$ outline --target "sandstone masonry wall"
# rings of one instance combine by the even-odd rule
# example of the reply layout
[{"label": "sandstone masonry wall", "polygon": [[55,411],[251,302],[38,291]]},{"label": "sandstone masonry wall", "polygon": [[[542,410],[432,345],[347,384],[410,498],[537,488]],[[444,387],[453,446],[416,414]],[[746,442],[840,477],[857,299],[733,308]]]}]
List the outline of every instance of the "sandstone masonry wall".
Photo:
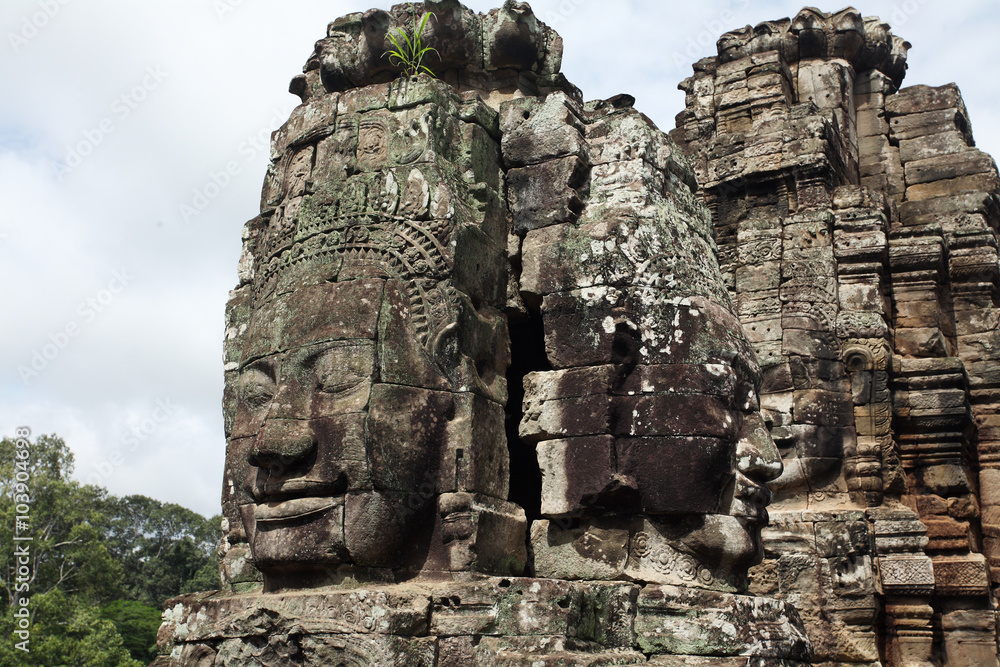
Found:
[{"label": "sandstone masonry wall", "polygon": [[808,8],[795,17],[729,33],[719,40],[719,56],[696,63],[694,76],[682,84],[688,103],[673,134],[693,159],[702,198],[712,211],[721,264],[766,377],[761,399],[786,466],[776,483],[765,561],[752,572],[753,590],[793,601],[803,615],[820,664],[963,665],[997,664],[994,588],[998,582],[996,498],[997,250],[1000,183],[993,158],[975,149],[968,114],[956,86],[900,88],[908,45],[877,18],[865,18],[850,8],[832,15]]}]

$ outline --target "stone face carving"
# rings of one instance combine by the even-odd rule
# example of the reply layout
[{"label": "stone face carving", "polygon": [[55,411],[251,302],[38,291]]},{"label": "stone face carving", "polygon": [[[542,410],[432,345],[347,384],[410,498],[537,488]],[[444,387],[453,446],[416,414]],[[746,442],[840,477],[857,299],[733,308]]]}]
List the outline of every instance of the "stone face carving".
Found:
[{"label": "stone face carving", "polygon": [[812,7],[806,7],[792,19],[763,22],[754,27],[750,26],[724,34],[719,40],[717,62],[721,64],[760,54],[774,52],[780,55],[784,63],[791,65],[810,59],[843,59],[858,72],[873,70],[881,72],[899,85],[905,75],[907,54],[911,44],[892,34],[889,26],[876,17],[863,17],[851,6],[830,15]]},{"label": "stone face carving", "polygon": [[[440,85],[406,81],[394,84],[380,107],[368,95],[335,94],[301,107],[275,143],[288,142],[269,181],[286,185],[264,210],[256,244],[250,248],[256,274],[246,297],[249,316],[238,336],[243,352],[233,380],[236,407],[227,466],[232,475],[233,503],[241,517],[253,559],[270,588],[296,584],[290,572],[308,571],[335,580],[345,572],[364,577],[391,576],[378,570],[424,570],[430,548],[435,569],[474,569],[511,575],[524,568],[524,512],[506,502],[509,473],[503,427],[509,343],[503,312],[506,284],[505,229],[499,192],[498,147],[487,126],[461,118],[476,113],[476,100],[462,105]],[[455,516],[479,513],[512,540],[496,553],[457,556],[455,540],[473,551],[474,535],[449,535]]]},{"label": "stone face carving", "polygon": [[545,101],[528,98],[510,104],[502,121],[504,161],[519,166],[508,183],[515,228],[522,226],[520,287],[527,312],[537,308],[544,327],[546,359],[553,369],[527,374],[520,438],[535,447],[542,476],[540,520],[531,530],[536,573],[565,578],[623,578],[734,591],[746,587],[740,575],[760,557],[759,532],[770,495],[764,485],[781,470],[757,404],[758,368],[714,262],[698,259],[714,255],[706,216],[690,197],[661,193],[670,179],[692,180],[670,143],[625,101],[581,106],[568,97],[549,96]]},{"label": "stone face carving", "polygon": [[[364,41],[329,38],[317,45],[327,96],[307,102],[276,138],[276,160],[266,186],[258,243],[250,249],[255,268],[237,383],[230,453],[234,498],[254,561],[269,589],[299,583],[305,570],[335,582],[339,576],[392,576],[377,570],[519,572],[524,566],[524,520],[508,500],[507,448],[500,426],[507,397],[506,271],[499,161],[512,166],[507,175],[515,231],[522,234],[520,293],[544,322],[545,353],[552,370],[527,375],[520,436],[537,450],[543,519],[612,523],[624,544],[616,566],[602,553],[606,576],[738,590],[747,567],[761,557],[759,530],[766,520],[767,483],[781,468],[757,405],[758,368],[713,261],[707,219],[688,192],[660,194],[670,179],[693,180],[667,139],[625,103],[582,106],[571,91],[516,98],[500,106],[499,145],[489,131],[497,121],[478,99],[459,100],[441,84],[419,80],[388,83],[383,106],[371,86],[340,91],[352,77],[328,72],[333,66],[366,72],[361,80],[373,79],[371,55]],[[452,554],[475,503],[486,503],[512,545],[487,560]],[[564,538],[559,524],[540,521],[533,534],[539,555]],[[369,12],[359,23],[366,40],[389,25],[388,13]],[[502,23],[518,11],[511,5],[489,20]],[[331,26],[331,35],[357,24],[349,17]],[[592,538],[587,528],[572,527],[575,542]],[[464,120],[478,104],[483,123]]]},{"label": "stone face carving", "polygon": [[[291,88],[304,101],[274,136],[259,216],[246,225],[240,281],[227,310],[225,410],[228,442],[224,496],[223,592],[176,600],[165,615],[162,664],[524,665],[613,665],[708,660],[793,664],[809,656],[810,646],[790,604],[747,594],[747,569],[761,558],[769,482],[782,467],[759,406],[760,369],[719,270],[710,215],[696,200],[694,175],[676,146],[623,96],[587,104],[559,72],[562,41],[519,2],[481,16],[450,0],[349,15],[333,23]],[[411,25],[413,11],[434,13],[428,40],[440,51],[436,78],[404,78],[383,56],[388,31]]]},{"label": "stone face carving", "polygon": [[[698,62],[673,141],[637,111],[628,95],[589,103],[559,72],[562,40],[518,1],[481,16],[451,0],[352,14],[333,22],[290,89],[304,101],[275,135],[258,217],[246,224],[238,285],[227,308],[225,413],[228,443],[224,494],[223,591],[174,599],[164,614],[159,665],[734,665],[997,665],[996,608],[995,350],[1000,180],[992,159],[974,149],[967,111],[955,86],[900,88],[908,45],[884,23],[849,8],[831,15],[814,9],[721,36],[718,57]],[[384,57],[386,33],[432,11],[428,39],[440,52],[436,78],[404,78]]]},{"label": "stone face carving", "polygon": [[818,664],[958,665],[997,664],[995,600],[987,583],[992,555],[993,432],[988,426],[995,410],[992,345],[980,314],[994,312],[997,290],[997,205],[1000,186],[994,161],[974,148],[967,112],[955,86],[900,88],[908,45],[877,18],[863,18],[852,8],[830,15],[808,7],[794,18],[766,23],[722,36],[718,57],[701,61],[683,86],[688,105],[672,135],[687,151],[698,177],[701,197],[712,211],[721,266],[763,371],[762,408],[784,460],[784,473],[775,483],[771,526],[764,531],[765,561],[751,571],[751,591],[792,601],[804,618]]}]

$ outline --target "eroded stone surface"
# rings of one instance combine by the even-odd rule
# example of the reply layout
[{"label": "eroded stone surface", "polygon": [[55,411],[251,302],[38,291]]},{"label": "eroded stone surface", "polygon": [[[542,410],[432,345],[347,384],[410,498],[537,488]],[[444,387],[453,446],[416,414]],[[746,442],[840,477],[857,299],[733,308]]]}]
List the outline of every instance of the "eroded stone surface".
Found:
[{"label": "eroded stone surface", "polygon": [[808,654],[808,642],[789,604],[772,600],[686,588],[647,586],[617,582],[571,582],[548,579],[486,578],[471,582],[425,582],[346,589],[326,588],[276,594],[197,594],[178,598],[169,604],[161,634],[172,651],[169,664],[220,665],[272,664],[418,665],[424,667],[465,664],[486,667],[501,665],[618,665],[647,664],[650,653],[720,660],[730,656],[755,656],[769,664],[795,664]]},{"label": "eroded stone surface", "polygon": [[704,202],[711,208],[721,266],[765,376],[760,402],[784,461],[784,474],[771,485],[777,497],[765,535],[766,560],[751,572],[751,590],[793,602],[803,617],[820,664],[997,664],[993,597],[987,579],[994,565],[995,433],[975,426],[989,424],[996,407],[992,325],[984,325],[996,308],[998,196],[1000,189],[994,160],[974,148],[968,111],[956,86],[901,88],[908,45],[878,19],[864,18],[850,7],[832,15],[808,7],[793,19],[767,22],[722,36],[717,57],[698,62],[694,76],[683,83],[688,105],[672,135],[691,157]]},{"label": "eroded stone surface", "polygon": [[[879,19],[813,10],[723,35],[717,57],[697,62],[673,139],[655,128],[626,95],[589,103],[559,72],[563,41],[519,1],[480,16],[454,0],[427,1],[349,15],[333,22],[291,88],[303,102],[275,134],[258,217],[246,224],[238,286],[227,307],[223,591],[178,598],[165,611],[159,665],[702,665],[997,665],[994,599],[998,548],[995,409],[999,182],[993,159],[975,149],[967,111],[956,86],[900,88],[908,45]],[[384,54],[389,31],[406,28],[426,10],[437,77],[404,78]]]}]

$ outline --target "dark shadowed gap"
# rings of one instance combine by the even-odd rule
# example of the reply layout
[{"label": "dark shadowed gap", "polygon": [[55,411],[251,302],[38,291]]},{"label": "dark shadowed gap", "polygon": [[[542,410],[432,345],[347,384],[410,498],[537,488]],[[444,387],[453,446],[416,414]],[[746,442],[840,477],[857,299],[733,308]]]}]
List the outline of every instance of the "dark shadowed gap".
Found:
[{"label": "dark shadowed gap", "polygon": [[541,488],[541,474],[534,447],[523,442],[518,435],[518,427],[523,415],[524,377],[528,372],[552,370],[545,353],[544,330],[540,313],[529,309],[529,316],[510,323],[511,349],[512,362],[507,374],[509,398],[506,409],[505,422],[508,447],[510,458],[510,487],[508,499],[524,509],[529,522],[540,518]]}]

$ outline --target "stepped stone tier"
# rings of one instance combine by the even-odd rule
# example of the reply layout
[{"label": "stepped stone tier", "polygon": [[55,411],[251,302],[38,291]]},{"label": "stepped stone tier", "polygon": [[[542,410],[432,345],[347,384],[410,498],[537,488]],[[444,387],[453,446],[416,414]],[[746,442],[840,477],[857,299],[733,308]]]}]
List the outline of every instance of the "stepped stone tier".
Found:
[{"label": "stepped stone tier", "polygon": [[[245,225],[238,285],[227,306],[224,413],[227,436],[221,590],[172,599],[164,614],[157,667],[336,665],[588,667],[630,665],[996,665],[995,577],[1000,576],[1000,495],[996,382],[998,179],[992,160],[973,148],[967,113],[955,87],[900,89],[908,46],[880,22],[848,9],[831,16],[816,10],[726,35],[683,85],[689,102],[671,139],[635,108],[628,94],[590,103],[560,72],[562,40],[519,1],[480,15],[453,0],[429,1],[345,16],[332,23],[290,89],[303,101],[275,134],[258,216]],[[389,32],[410,27],[426,11],[433,76],[405,77],[385,55]]]},{"label": "stepped stone tier", "polygon": [[901,88],[908,46],[877,18],[864,18],[852,7],[831,15],[808,7],[793,19],[763,23],[721,36],[718,56],[695,63],[693,76],[680,85],[688,100],[671,136],[684,148],[698,177],[699,197],[711,211],[721,268],[763,372],[761,410],[784,461],[783,475],[769,485],[775,495],[765,536],[765,560],[751,571],[752,592],[791,602],[804,620],[817,665],[997,665],[995,588],[1000,581],[1000,380],[997,231],[1000,220],[1000,182],[993,159],[975,148],[967,109],[956,86]]}]

